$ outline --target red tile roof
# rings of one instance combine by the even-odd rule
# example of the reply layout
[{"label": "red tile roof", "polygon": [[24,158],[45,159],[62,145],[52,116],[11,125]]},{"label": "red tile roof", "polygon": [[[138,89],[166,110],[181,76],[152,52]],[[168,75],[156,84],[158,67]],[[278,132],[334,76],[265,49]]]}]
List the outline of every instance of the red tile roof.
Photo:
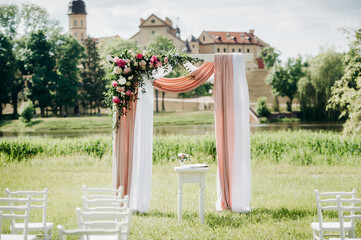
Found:
[{"label": "red tile roof", "polygon": [[228,43],[247,44],[254,44],[258,45],[263,46],[263,45],[258,39],[255,35],[245,32],[222,32],[210,31],[206,31],[214,40],[215,43]]}]

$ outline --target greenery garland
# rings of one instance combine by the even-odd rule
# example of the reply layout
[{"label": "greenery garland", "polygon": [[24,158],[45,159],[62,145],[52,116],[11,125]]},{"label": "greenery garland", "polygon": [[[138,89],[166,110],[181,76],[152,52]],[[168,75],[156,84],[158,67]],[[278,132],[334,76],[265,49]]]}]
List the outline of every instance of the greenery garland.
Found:
[{"label": "greenery garland", "polygon": [[[120,51],[114,56],[108,56],[107,59],[111,65],[109,69],[109,73],[106,78],[111,84],[107,92],[105,92],[105,101],[112,111],[112,115],[116,112],[118,121],[122,117],[120,116],[126,115],[128,109],[130,111],[131,103],[132,101],[136,101],[138,96],[138,90],[144,85],[144,81],[148,80],[154,83],[154,76],[160,67],[164,68],[165,72],[169,72],[170,67],[173,69],[180,69],[189,73],[190,71],[185,67],[185,63],[188,62],[193,63],[202,62],[204,61],[198,58],[193,58],[184,53],[177,52],[175,49],[168,52],[156,52],[152,50],[136,51],[126,49]],[[118,128],[118,122],[117,120],[113,127]],[[143,93],[146,91],[142,89]]]}]

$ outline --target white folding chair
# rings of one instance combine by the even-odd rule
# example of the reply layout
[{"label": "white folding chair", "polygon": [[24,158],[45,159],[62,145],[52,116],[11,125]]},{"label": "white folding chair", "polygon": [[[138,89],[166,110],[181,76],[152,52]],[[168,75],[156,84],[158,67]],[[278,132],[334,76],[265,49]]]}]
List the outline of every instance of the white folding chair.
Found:
[{"label": "white folding chair", "polygon": [[[115,224],[121,223],[122,228],[121,229],[122,236],[122,240],[125,240],[129,238],[131,213],[129,209],[122,212],[85,212],[80,210],[80,208],[77,208],[76,211],[79,229],[102,229],[115,228]],[[101,236],[92,236],[91,239],[92,240],[98,239],[101,240]]]},{"label": "white folding chair", "polygon": [[[346,233],[346,229],[345,227],[346,223],[350,223],[352,224],[354,228],[355,222],[355,220],[361,220],[361,199],[359,198],[347,199],[343,199],[342,200],[340,196],[337,196],[337,201],[338,213],[340,224],[340,233],[341,238],[332,238],[329,240],[347,240],[345,239],[361,240],[361,238],[345,238]],[[347,222],[345,222],[346,219]]]},{"label": "white folding chair", "polygon": [[[28,227],[28,232],[34,232],[39,231],[43,232],[43,235],[36,235],[45,239],[45,240],[52,239],[52,231],[54,224],[47,221],[47,205],[48,189],[45,187],[43,191],[11,191],[8,189],[6,189],[6,193],[7,197],[16,197],[31,196],[31,200],[30,209],[33,210],[42,210],[42,220],[38,222],[29,222]],[[24,223],[17,223],[13,220],[11,224],[11,229],[12,233],[16,233],[22,231],[24,227]]]},{"label": "white folding chair", "polygon": [[83,205],[83,210],[86,212],[96,211],[105,212],[111,212],[115,211],[116,212],[120,212],[128,209],[129,205],[129,200],[128,196],[123,197],[125,198],[113,199],[89,199],[83,195],[82,199]]},{"label": "white folding chair", "polygon": [[106,188],[89,188],[84,185],[82,186],[83,196],[84,196],[88,199],[118,199],[123,198],[123,188],[121,185],[118,189]]},{"label": "white folding chair", "polygon": [[57,226],[60,240],[66,240],[68,235],[69,236],[78,236],[80,240],[81,239],[92,240],[92,239],[113,240],[121,240],[123,235],[124,235],[121,230],[122,226],[122,224],[118,223],[120,224],[116,224],[116,227],[112,229],[80,229],[68,230],[64,230],[63,226],[59,225]]},{"label": "white folding chair", "polygon": [[[340,225],[339,221],[331,222],[324,221],[323,215],[323,211],[337,211],[337,201],[336,196],[338,195],[344,198],[356,198],[356,189],[354,189],[350,192],[325,192],[321,193],[316,189],[315,192],[317,208],[318,222],[311,223],[311,227],[313,231],[313,238],[317,240],[323,240],[325,236],[335,236],[335,235],[339,236],[340,229]],[[345,224],[345,228],[348,236],[353,237],[355,233],[355,229],[349,221]]]},{"label": "white folding chair", "polygon": [[[25,198],[0,198],[0,240],[33,240],[38,238],[34,235],[28,235],[28,231],[29,213],[30,209],[31,197]],[[20,219],[24,221],[23,225],[22,234],[1,234],[1,223],[3,219],[9,219],[13,221]]]}]

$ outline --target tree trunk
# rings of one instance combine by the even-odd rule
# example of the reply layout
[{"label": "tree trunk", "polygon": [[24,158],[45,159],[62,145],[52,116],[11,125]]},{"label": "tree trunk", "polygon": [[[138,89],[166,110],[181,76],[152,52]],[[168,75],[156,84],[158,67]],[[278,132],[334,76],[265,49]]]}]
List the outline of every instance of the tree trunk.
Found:
[{"label": "tree trunk", "polygon": [[0,118],[3,114],[3,106],[1,102],[0,103]]},{"label": "tree trunk", "polygon": [[162,92],[162,112],[165,112],[165,107],[164,102],[165,92]]},{"label": "tree trunk", "polygon": [[41,106],[40,105],[41,117],[45,117],[45,108]]},{"label": "tree trunk", "polygon": [[17,92],[13,90],[11,94],[12,101],[13,111],[13,119],[16,119],[18,115],[18,111],[17,107],[18,103],[18,92]]},{"label": "tree trunk", "polygon": [[158,103],[158,90],[155,90],[156,104],[156,112],[158,113],[159,112]]},{"label": "tree trunk", "polygon": [[289,97],[289,101],[287,101],[287,111],[292,112],[292,100],[294,99],[290,98]]}]

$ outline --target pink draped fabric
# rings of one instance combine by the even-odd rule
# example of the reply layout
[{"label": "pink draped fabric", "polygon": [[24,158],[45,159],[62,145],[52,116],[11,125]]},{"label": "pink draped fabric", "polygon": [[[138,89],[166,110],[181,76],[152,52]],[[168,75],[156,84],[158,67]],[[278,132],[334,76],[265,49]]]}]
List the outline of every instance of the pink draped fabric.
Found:
[{"label": "pink draped fabric", "polygon": [[136,101],[132,101],[130,110],[126,110],[126,115],[121,116],[119,123],[119,127],[114,137],[113,152],[113,167],[115,167],[114,172],[116,174],[115,179],[115,187],[124,186],[124,194],[128,196],[130,189],[131,185],[132,171],[133,153],[134,143],[134,130],[136,111]]},{"label": "pink draped fabric", "polygon": [[223,209],[232,209],[231,194],[231,173],[234,150],[235,129],[234,116],[234,90],[233,67],[233,56],[229,54],[217,54],[215,57],[215,76],[214,85],[215,117],[216,139],[218,170],[221,193],[221,204]]},{"label": "pink draped fabric", "polygon": [[161,91],[170,92],[176,92],[178,93],[190,91],[198,87],[208,80],[210,78],[214,71],[214,64],[209,62],[204,63],[204,64],[194,71],[187,76],[180,77],[176,78],[160,78],[154,81],[154,87],[159,90]]}]

